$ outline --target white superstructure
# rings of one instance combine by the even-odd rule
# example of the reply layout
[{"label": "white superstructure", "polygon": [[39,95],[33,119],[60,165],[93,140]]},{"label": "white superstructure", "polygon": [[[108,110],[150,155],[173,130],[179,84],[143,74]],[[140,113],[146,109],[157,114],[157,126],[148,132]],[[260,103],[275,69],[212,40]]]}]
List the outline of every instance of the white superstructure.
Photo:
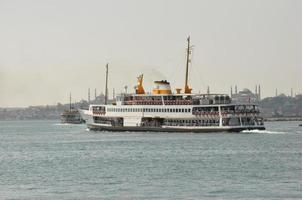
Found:
[{"label": "white superstructure", "polygon": [[86,114],[88,128],[93,130],[142,131],[187,131],[197,132],[218,131],[239,131],[249,129],[264,129],[263,120],[259,116],[259,110],[257,105],[253,104],[232,104],[231,100],[228,95],[210,94],[191,94],[151,95],[135,95],[125,94],[118,97],[115,105],[90,105],[89,110]]}]

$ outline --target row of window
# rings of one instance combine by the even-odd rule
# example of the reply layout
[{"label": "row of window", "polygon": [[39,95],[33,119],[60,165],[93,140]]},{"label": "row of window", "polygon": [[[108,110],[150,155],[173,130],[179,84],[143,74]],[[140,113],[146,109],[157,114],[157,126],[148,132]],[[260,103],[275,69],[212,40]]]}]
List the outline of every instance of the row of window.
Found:
[{"label": "row of window", "polygon": [[219,126],[219,119],[203,120],[197,120],[195,119],[191,120],[187,120],[171,119],[168,119],[164,120],[164,125],[171,126]]},{"label": "row of window", "polygon": [[191,111],[191,109],[190,108],[186,109],[182,108],[150,108],[107,108],[107,112],[156,112],[173,113],[190,113]]}]

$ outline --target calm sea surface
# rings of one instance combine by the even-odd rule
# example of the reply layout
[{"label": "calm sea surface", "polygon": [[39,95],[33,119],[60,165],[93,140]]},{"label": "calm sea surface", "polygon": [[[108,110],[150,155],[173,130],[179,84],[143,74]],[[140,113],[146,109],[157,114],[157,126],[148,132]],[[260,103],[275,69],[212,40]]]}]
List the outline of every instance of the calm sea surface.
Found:
[{"label": "calm sea surface", "polygon": [[298,127],[299,122],[284,122],[266,123],[267,131],[261,131],[250,133],[206,133],[202,134],[190,133],[123,133],[93,132],[87,131],[85,125],[61,125],[54,121],[14,121],[12,122],[0,122],[0,199],[302,199],[302,127]]}]

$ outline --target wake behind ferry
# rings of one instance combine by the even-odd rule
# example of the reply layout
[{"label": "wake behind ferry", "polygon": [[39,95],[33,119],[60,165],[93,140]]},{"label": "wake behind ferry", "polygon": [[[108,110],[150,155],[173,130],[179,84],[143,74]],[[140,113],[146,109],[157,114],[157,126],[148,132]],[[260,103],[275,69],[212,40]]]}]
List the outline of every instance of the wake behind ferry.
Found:
[{"label": "wake behind ferry", "polygon": [[262,118],[257,104],[249,102],[243,103],[233,103],[231,97],[225,94],[193,94],[191,89],[188,85],[188,69],[190,61],[191,48],[190,43],[190,36],[188,39],[185,83],[184,92],[180,89],[176,89],[176,93],[172,93],[171,87],[169,81],[163,80],[154,82],[154,87],[151,93],[146,93],[143,86],[143,75],[138,76],[138,83],[133,94],[122,94],[116,97],[116,101],[110,105],[107,105],[108,87],[107,88],[108,76],[108,63],[106,67],[106,96],[104,105],[90,105],[88,110],[80,110],[82,117],[86,122],[89,130],[106,131],[141,131],[164,132],[220,132],[224,131],[235,132],[246,130],[252,130],[256,129],[261,130],[265,129]]}]

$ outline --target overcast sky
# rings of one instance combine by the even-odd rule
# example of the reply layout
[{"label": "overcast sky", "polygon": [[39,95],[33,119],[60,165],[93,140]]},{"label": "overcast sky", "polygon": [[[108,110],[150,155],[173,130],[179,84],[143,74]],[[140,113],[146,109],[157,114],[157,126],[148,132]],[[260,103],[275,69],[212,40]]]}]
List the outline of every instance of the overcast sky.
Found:
[{"label": "overcast sky", "polygon": [[186,37],[190,35],[194,48],[192,64],[190,71],[190,84],[195,92],[205,92],[208,84],[212,92],[229,93],[231,86],[237,84],[240,89],[247,88],[254,90],[256,84],[262,84],[262,96],[274,96],[276,87],[280,93],[290,94],[290,88],[294,88],[294,93],[302,93],[302,1],[296,0],[156,0],[84,0],[0,0],[0,107],[54,104],[61,102],[65,103],[69,101],[69,91],[75,100],[87,99],[87,91],[90,87],[93,95],[95,87],[98,93],[104,90],[105,64],[109,62],[109,84],[110,96],[113,88],[119,93],[126,84],[131,91],[136,83],[136,77],[143,72],[145,76],[145,90],[151,90],[152,81],[166,79],[170,81],[173,88],[183,87],[184,83]]}]

